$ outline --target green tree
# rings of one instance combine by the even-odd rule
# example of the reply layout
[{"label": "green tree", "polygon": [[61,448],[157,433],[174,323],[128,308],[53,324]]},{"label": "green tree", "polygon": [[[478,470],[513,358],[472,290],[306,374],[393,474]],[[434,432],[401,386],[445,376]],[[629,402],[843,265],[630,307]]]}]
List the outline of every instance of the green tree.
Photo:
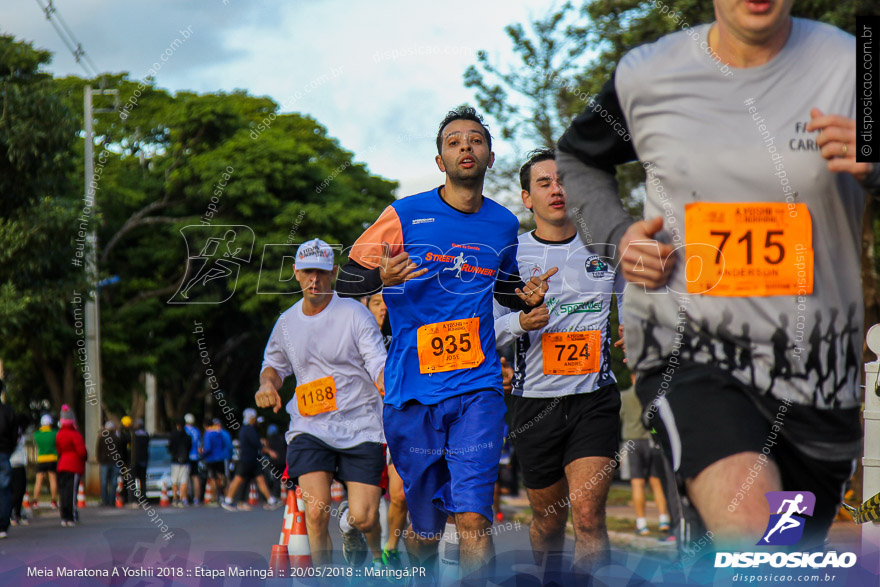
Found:
[{"label": "green tree", "polygon": [[71,124],[69,110],[53,91],[51,78],[39,69],[50,61],[50,54],[4,34],[0,39],[0,191],[0,300],[0,353],[7,373],[11,400],[22,410],[33,400],[35,408],[41,399],[51,397],[52,403],[73,402],[76,377],[73,351],[75,340],[70,304],[73,290],[84,291],[84,283],[70,262],[75,246],[77,218],[81,205],[70,182],[72,166],[70,154],[74,144],[76,128]]},{"label": "green tree", "polygon": [[[143,413],[143,373],[157,375],[161,419],[167,422],[189,410],[201,415],[203,402],[212,397],[207,369],[211,368],[225,400],[238,411],[252,403],[264,345],[277,315],[300,297],[260,264],[266,244],[283,245],[268,248],[273,271],[282,266],[273,253],[285,248],[291,259],[296,245],[315,236],[332,243],[351,243],[393,198],[394,183],[371,174],[315,120],[298,114],[278,114],[278,105],[268,98],[248,96],[245,92],[198,94],[185,91],[172,96],[149,80],[132,80],[124,73],[93,80],[71,77],[54,80],[37,70],[50,57],[10,38],[2,45],[0,65],[4,104],[43,103],[44,107],[8,109],[0,131],[0,145],[7,155],[0,165],[15,164],[0,180],[16,186],[21,195],[0,204],[8,207],[0,220],[2,282],[0,286],[0,351],[12,388],[57,408],[63,401],[76,405],[83,392],[82,374],[77,372],[71,299],[75,290],[85,297],[85,268],[71,265],[82,213],[83,142],[81,138],[83,86],[117,88],[119,97],[95,96],[95,108],[115,107],[116,111],[95,115],[96,203],[84,226],[97,229],[100,279],[118,275],[119,282],[100,289],[104,410],[112,416]],[[256,235],[251,261],[241,263],[237,284],[232,279],[218,287],[234,295],[221,305],[167,304],[187,276],[187,247],[180,229],[191,226],[246,225]],[[201,362],[200,351],[206,350],[210,365]],[[27,112],[32,121],[12,112]]]}]

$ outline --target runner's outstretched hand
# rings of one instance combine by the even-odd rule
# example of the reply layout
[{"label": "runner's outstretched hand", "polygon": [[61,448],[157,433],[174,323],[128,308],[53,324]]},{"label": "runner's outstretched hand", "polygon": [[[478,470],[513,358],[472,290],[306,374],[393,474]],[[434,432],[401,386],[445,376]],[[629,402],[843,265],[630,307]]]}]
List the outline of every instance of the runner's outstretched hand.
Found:
[{"label": "runner's outstretched hand", "polygon": [[408,253],[404,252],[394,257],[390,257],[390,245],[386,242],[382,242],[382,256],[380,262],[380,276],[384,286],[394,286],[414,278],[422,276],[428,271],[427,267],[416,271],[417,265],[411,261]]},{"label": "runner's outstretched hand", "polygon": [[544,300],[544,296],[548,290],[547,280],[558,272],[558,267],[553,267],[540,276],[532,276],[523,289],[516,288],[515,292],[528,306],[535,307],[541,305]]}]

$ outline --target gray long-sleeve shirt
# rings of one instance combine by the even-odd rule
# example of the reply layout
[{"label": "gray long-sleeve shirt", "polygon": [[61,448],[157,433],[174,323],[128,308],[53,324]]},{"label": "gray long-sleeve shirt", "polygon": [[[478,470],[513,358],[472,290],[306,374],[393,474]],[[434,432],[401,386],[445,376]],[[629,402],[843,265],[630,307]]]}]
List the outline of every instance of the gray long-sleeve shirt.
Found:
[{"label": "gray long-sleeve shirt", "polygon": [[[831,26],[794,18],[792,31],[783,50],[764,66],[722,72],[703,47],[710,25],[672,34],[629,52],[599,96],[573,123],[559,142],[559,166],[565,178],[570,213],[587,245],[612,259],[622,254],[615,248],[631,221],[621,207],[613,174],[615,165],[638,159],[647,170],[645,217],[664,216],[664,229],[656,238],[676,246],[677,265],[667,286],[651,292],[629,283],[625,311],[628,363],[639,372],[673,369],[670,356],[725,368],[754,391],[753,400],[769,415],[784,398],[796,404],[786,417],[785,432],[811,457],[833,459],[855,458],[859,453],[861,431],[858,418],[863,314],[860,274],[861,230],[866,191],[851,175],[829,172],[812,133],[805,131],[811,108],[855,118],[855,45],[853,37]],[[718,293],[694,286],[698,248],[708,245],[721,252],[703,258],[705,277],[715,271],[741,286],[769,285],[778,272],[792,271],[793,289]],[[805,230],[801,236],[775,234],[777,226],[753,215],[762,213],[781,226],[790,219]],[[697,212],[694,204],[756,204]],[[875,190],[880,178],[876,169],[867,183]],[[620,120],[626,132],[622,135],[611,125]],[[812,267],[812,292],[807,285]]]}]

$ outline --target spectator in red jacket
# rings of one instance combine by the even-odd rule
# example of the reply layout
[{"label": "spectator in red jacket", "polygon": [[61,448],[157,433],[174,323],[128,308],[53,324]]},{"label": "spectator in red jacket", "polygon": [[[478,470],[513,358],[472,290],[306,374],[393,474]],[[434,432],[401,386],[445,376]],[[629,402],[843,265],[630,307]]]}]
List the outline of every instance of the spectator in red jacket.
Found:
[{"label": "spectator in red jacket", "polygon": [[56,436],[56,448],[58,456],[57,472],[60,498],[61,525],[67,527],[75,526],[78,516],[76,505],[76,492],[85,470],[85,465],[88,455],[83,436],[75,427],[75,415],[68,405],[63,405],[59,421],[60,428]]}]

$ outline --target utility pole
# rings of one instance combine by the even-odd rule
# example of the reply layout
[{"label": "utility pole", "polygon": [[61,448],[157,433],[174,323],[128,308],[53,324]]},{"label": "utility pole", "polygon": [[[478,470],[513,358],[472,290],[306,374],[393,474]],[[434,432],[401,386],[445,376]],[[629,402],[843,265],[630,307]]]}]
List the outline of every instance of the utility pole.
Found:
[{"label": "utility pole", "polygon": [[97,182],[94,177],[94,140],[93,119],[94,113],[114,112],[115,109],[93,109],[92,100],[93,95],[116,95],[118,90],[93,89],[88,84],[84,89],[84,120],[85,124],[84,175],[85,182],[84,201],[92,210],[87,241],[87,257],[86,268],[89,290],[85,306],[85,328],[86,356],[92,389],[87,388],[85,396],[85,442],[90,456],[86,470],[85,485],[86,492],[91,495],[100,495],[100,469],[95,451],[101,425],[102,384],[101,369],[99,295],[97,258],[96,195]]}]

